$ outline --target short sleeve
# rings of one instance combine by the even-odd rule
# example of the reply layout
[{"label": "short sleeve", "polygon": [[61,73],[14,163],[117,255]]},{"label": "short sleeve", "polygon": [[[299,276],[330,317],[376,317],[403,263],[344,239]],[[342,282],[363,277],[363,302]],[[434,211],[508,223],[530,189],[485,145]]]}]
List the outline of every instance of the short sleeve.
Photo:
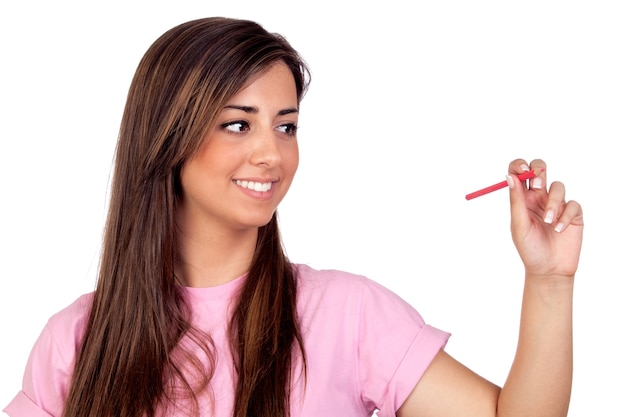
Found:
[{"label": "short sleeve", "polygon": [[52,335],[48,324],[43,330],[30,353],[23,378],[22,389],[4,410],[10,417],[61,416],[63,403],[67,390],[69,375],[68,370],[69,366]]},{"label": "short sleeve", "polygon": [[408,303],[391,291],[372,281],[364,289],[361,302],[362,309],[359,336],[359,362],[363,399],[377,409],[379,417],[394,417],[397,410],[408,397],[435,356],[446,344],[450,334],[426,324],[419,313]]},{"label": "short sleeve", "polygon": [[61,416],[67,394],[76,355],[85,326],[91,301],[91,293],[80,297],[73,303],[50,318],[33,346],[28,359],[22,382],[22,388],[3,411],[11,417],[56,417]]},{"label": "short sleeve", "polygon": [[20,391],[3,411],[7,414],[12,417],[28,416],[29,417],[54,417],[42,409],[25,394],[24,391]]}]

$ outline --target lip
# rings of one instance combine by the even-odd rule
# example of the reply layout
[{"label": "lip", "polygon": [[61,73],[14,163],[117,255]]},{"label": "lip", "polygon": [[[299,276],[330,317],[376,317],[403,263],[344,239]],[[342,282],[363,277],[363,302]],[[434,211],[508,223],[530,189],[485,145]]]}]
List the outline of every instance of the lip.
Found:
[{"label": "lip", "polygon": [[[277,187],[275,186],[279,181],[275,179],[259,178],[237,178],[232,180],[233,185],[239,189],[243,194],[256,200],[263,201],[271,199],[273,196]],[[249,183],[251,182],[264,184],[271,183],[271,188],[266,191],[258,191],[249,188],[245,188],[237,183],[237,181]]]}]

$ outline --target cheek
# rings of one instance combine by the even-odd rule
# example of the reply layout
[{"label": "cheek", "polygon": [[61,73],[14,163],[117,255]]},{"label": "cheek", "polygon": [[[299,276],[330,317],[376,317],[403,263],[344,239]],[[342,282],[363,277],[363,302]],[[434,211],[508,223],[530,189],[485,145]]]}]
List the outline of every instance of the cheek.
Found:
[{"label": "cheek", "polygon": [[286,155],[286,162],[287,168],[291,174],[293,176],[297,170],[297,169],[299,165],[299,149],[296,143],[288,152]]},{"label": "cheek", "polygon": [[196,182],[198,181],[197,177],[196,168],[193,164],[186,163],[182,168],[179,175],[179,182],[181,197],[186,200],[191,192],[192,195],[197,187]]}]

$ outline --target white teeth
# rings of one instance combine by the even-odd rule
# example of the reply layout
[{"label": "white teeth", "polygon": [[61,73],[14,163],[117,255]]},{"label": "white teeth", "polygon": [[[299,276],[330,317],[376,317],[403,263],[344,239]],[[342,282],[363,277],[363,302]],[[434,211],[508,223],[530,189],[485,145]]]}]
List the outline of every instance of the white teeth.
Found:
[{"label": "white teeth", "polygon": [[236,180],[235,183],[239,186],[252,190],[260,192],[266,192],[270,190],[272,185],[272,183],[271,182],[263,183],[260,182]]}]

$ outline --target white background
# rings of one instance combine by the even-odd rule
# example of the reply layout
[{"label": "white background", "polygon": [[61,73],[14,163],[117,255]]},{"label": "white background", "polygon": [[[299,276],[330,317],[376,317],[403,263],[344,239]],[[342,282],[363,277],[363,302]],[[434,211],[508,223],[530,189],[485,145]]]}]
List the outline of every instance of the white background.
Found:
[{"label": "white background", "polygon": [[571,198],[581,202],[586,217],[585,239],[575,292],[575,375],[570,417],[622,415],[625,391],[624,290],[626,245],[624,241],[624,143],[626,132],[626,13],[622,1],[529,1],[345,2],[197,1],[104,2],[99,7],[78,0],[2,2],[0,13],[1,214],[0,219],[0,407],[4,407],[20,388],[23,370],[31,347],[49,316],[94,287],[114,146],[125,97],[135,67],[148,46],[167,29],[186,20],[214,15],[248,18],[286,36],[313,68],[313,84],[303,103],[300,124],[301,165],[293,187],[279,211],[288,254],[294,261],[360,273],[379,281],[411,302],[430,324],[453,333],[447,349],[453,356],[497,384],[503,384],[515,349],[523,272],[509,235],[507,190],[466,202],[466,193],[503,180],[509,161],[517,157],[546,159],[549,180],[563,180]]}]

